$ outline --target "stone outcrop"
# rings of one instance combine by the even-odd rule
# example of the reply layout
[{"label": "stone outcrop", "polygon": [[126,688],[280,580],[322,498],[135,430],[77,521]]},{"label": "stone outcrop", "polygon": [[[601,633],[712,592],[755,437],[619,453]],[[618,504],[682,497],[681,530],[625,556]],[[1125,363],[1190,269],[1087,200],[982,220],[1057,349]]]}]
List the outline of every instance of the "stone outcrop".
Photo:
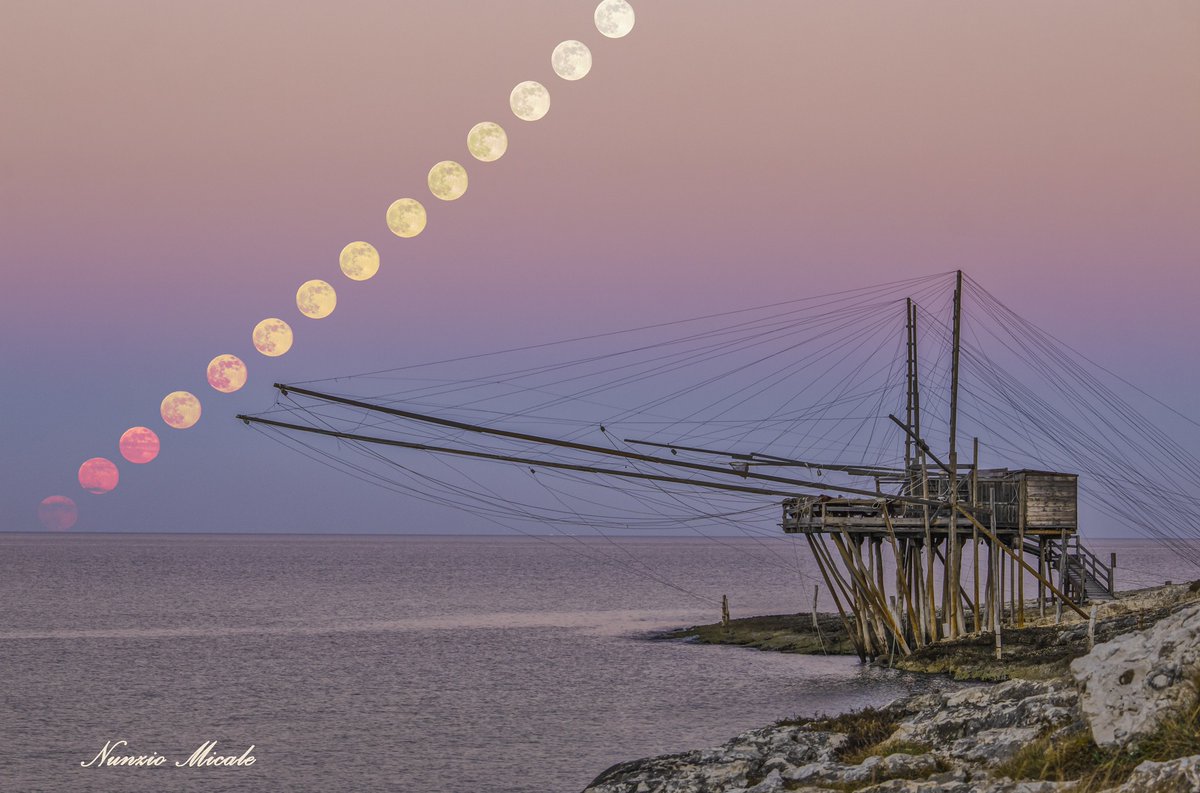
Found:
[{"label": "stone outcrop", "polygon": [[1162,620],[1147,631],[1124,634],[1095,647],[1092,652],[1071,662],[1070,670],[1081,691],[1080,703],[1097,745],[1107,747],[1130,746],[1153,732],[1165,718],[1179,715],[1196,706],[1200,695],[1200,603],[1181,610]]},{"label": "stone outcrop", "polygon": [[[1012,757],[1022,746],[1048,730],[1068,725],[1078,720],[1075,688],[1066,681],[1014,681],[992,686],[980,686],[949,693],[933,693],[898,700],[882,710],[879,717],[896,722],[896,727],[879,752],[855,764],[838,759],[849,738],[844,734],[815,729],[809,724],[770,727],[748,732],[719,747],[621,764],[601,774],[588,789],[588,793],[769,793],[786,790],[821,790],[860,785],[879,793],[886,791],[982,791],[1036,793],[1057,789],[1047,783],[1017,783],[989,778],[987,769]],[[903,747],[928,746],[928,752],[886,751],[888,743]]]},{"label": "stone outcrop", "polygon": [[1144,762],[1136,768],[1132,775],[1115,793],[1193,793],[1200,790],[1200,756],[1193,756],[1165,762]]},{"label": "stone outcrop", "polygon": [[[1170,717],[1186,715],[1200,700],[1200,603],[1166,604],[1150,629],[1116,636],[1070,664],[1071,676],[1045,680],[1012,679],[1002,683],[906,697],[872,713],[795,723],[789,722],[743,734],[719,747],[623,763],[602,773],[584,793],[757,793],[858,791],[870,793],[1071,793],[1076,783],[1007,779],[1001,773],[1023,747],[1053,745],[1061,738],[1078,741],[1089,727],[1095,743],[1109,749],[1108,758],[1131,758],[1117,748],[1131,748]],[[1143,762],[1112,793],[1197,793],[1200,789],[1200,754],[1162,762]],[[1138,614],[1117,614],[1113,620],[1142,621]],[[1031,758],[1023,757],[1006,768],[1021,768]]]}]

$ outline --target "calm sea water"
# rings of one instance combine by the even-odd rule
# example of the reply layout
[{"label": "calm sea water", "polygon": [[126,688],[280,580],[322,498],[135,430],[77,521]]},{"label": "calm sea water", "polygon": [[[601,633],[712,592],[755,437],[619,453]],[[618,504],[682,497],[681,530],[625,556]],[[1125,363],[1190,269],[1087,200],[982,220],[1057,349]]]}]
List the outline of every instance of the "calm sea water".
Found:
[{"label": "calm sea water", "polygon": [[[548,793],[578,791],[600,771],[619,760],[717,744],[736,733],[786,716],[850,709],[948,683],[862,667],[853,658],[796,656],[644,639],[652,630],[718,619],[720,595],[729,594],[734,616],[807,610],[811,605],[813,572],[799,548],[778,540],[626,539],[437,538],[433,537],[7,534],[0,544],[0,791],[486,791]],[[1197,576],[1150,544],[1095,544],[1099,551],[1120,548],[1119,580],[1129,586]],[[124,740],[132,753],[159,753],[171,759],[165,768],[80,768],[109,741]],[[248,768],[169,768],[208,740],[218,740],[218,753],[240,753],[253,743],[256,763]]]}]

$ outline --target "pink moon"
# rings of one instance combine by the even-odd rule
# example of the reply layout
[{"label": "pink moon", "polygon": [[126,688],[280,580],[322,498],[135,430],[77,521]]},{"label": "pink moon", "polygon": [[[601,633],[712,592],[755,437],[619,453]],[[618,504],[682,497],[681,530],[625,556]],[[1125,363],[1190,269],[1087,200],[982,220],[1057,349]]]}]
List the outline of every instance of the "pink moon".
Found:
[{"label": "pink moon", "polygon": [[71,498],[60,495],[52,495],[42,500],[37,508],[38,519],[46,529],[53,531],[64,531],[73,527],[78,519],[78,510],[76,504]]},{"label": "pink moon", "polygon": [[125,431],[122,435],[119,442],[119,448],[122,455],[127,461],[137,464],[147,464],[156,458],[160,450],[160,440],[156,433],[146,427],[136,426]]},{"label": "pink moon", "polygon": [[79,484],[88,492],[94,494],[102,494],[110,492],[117,486],[119,479],[119,473],[115,464],[106,458],[96,457],[85,461],[80,467],[78,474]]}]

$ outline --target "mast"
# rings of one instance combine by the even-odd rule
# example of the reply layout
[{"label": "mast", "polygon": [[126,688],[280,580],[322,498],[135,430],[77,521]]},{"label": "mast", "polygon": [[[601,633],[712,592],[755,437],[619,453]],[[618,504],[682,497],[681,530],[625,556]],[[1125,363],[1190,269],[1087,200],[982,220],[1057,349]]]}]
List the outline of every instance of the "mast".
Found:
[{"label": "mast", "polygon": [[949,432],[949,502],[950,506],[949,539],[950,545],[948,558],[953,596],[947,606],[947,620],[950,624],[951,636],[957,636],[959,629],[960,610],[959,589],[961,566],[960,546],[957,529],[958,521],[957,507],[958,459],[956,447],[961,331],[962,287],[962,270],[956,271],[953,311],[953,327]]},{"label": "mast", "polygon": [[[913,302],[911,298],[906,298],[906,342],[907,356],[906,379],[906,426],[911,428],[913,423],[913,396],[914,364],[915,354],[913,342]],[[912,437],[906,434],[905,441],[905,473],[906,479],[911,478],[912,454]]]}]

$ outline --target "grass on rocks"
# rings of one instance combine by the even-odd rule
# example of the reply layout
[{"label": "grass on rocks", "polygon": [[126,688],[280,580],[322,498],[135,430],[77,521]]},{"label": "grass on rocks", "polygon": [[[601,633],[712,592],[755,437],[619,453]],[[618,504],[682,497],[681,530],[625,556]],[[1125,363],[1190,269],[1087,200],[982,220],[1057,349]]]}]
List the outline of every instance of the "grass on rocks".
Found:
[{"label": "grass on rocks", "polygon": [[1165,721],[1154,734],[1139,742],[1133,751],[1100,748],[1093,742],[1089,731],[1085,729],[1064,736],[1051,734],[1042,737],[1022,749],[1009,761],[994,769],[993,774],[1018,779],[1034,779],[1056,781],[1079,780],[1072,793],[1096,793],[1122,784],[1143,761],[1161,762],[1200,754],[1200,705],[1188,713]]}]

